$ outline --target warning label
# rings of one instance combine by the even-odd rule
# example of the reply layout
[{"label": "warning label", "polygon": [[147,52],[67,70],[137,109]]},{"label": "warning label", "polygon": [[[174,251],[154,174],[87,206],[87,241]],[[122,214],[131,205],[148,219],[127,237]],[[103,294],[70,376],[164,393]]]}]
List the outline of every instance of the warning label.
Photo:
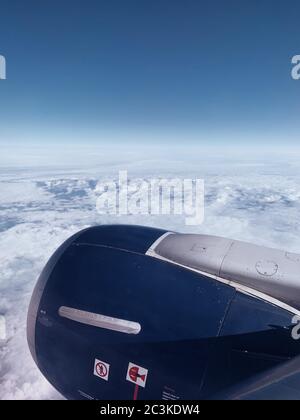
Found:
[{"label": "warning label", "polygon": [[145,387],[148,373],[148,370],[144,368],[134,364],[130,362],[128,367],[126,380],[131,382],[141,387]]},{"label": "warning label", "polygon": [[94,368],[94,375],[104,380],[108,381],[109,377],[109,372],[110,366],[108,363],[95,359]]}]

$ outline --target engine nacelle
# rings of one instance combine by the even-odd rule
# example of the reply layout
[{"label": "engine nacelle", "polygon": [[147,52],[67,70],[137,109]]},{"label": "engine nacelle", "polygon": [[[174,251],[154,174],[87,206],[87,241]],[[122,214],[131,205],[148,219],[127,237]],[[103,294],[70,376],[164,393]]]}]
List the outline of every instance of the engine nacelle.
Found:
[{"label": "engine nacelle", "polygon": [[[292,286],[275,288],[276,279],[281,273],[281,255],[276,254],[276,260],[265,257],[266,249],[261,248],[255,257],[244,249],[241,243],[207,236],[178,234],[148,227],[113,225],[90,228],[78,233],[64,243],[51,258],[40,276],[31,301],[28,317],[28,342],[33,358],[43,374],[62,395],[69,399],[123,400],[138,399],[199,399],[214,398],[221,393],[254,376],[275,367],[300,353],[299,341],[292,338],[293,316],[299,315]],[[295,258],[290,255],[287,263],[298,264]],[[239,245],[246,253],[242,258],[238,251]],[[244,263],[248,258],[251,263],[246,270]]]}]

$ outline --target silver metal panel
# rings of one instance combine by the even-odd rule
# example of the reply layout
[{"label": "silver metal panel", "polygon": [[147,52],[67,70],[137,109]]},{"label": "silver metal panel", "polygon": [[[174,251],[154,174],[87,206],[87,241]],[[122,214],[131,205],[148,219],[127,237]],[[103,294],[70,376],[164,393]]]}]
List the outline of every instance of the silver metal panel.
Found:
[{"label": "silver metal panel", "polygon": [[288,254],[283,251],[257,246],[251,244],[235,241],[224,260],[221,269],[220,276],[227,279],[236,281],[247,286],[268,294],[277,299],[287,303],[293,307],[300,308],[300,263],[297,258],[297,254]]},{"label": "silver metal panel", "polygon": [[213,236],[185,234],[174,234],[168,236],[158,243],[154,250],[152,246],[149,255],[158,256],[178,264],[245,286],[274,298],[300,310],[300,255],[238,241],[231,240]]},{"label": "silver metal panel", "polygon": [[186,234],[173,234],[168,236],[164,239],[155,247],[154,252],[161,256],[177,263],[188,266],[207,273],[219,276],[222,263],[229,250],[232,245],[233,241],[228,239],[204,235]]},{"label": "silver metal panel", "polygon": [[93,313],[73,308],[63,306],[59,308],[59,315],[64,318],[80,323],[87,325],[105,329],[111,330],[128,334],[132,334],[136,335],[140,333],[141,329],[141,325],[139,323],[107,316],[100,314]]}]

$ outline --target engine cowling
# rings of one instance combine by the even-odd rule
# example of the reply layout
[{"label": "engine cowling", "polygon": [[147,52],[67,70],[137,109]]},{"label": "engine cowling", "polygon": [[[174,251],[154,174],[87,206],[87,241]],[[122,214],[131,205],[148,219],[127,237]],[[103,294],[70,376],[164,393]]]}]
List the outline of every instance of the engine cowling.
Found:
[{"label": "engine cowling", "polygon": [[209,244],[222,243],[220,238],[209,239],[200,235],[183,235],[147,227],[119,225],[93,227],[80,232],[65,242],[50,259],[39,279],[32,297],[28,314],[28,342],[33,358],[43,374],[62,395],[69,399],[123,400],[128,399],[197,399],[212,398],[243,381],[277,366],[300,353],[299,342],[292,338],[293,318],[298,312],[286,299],[282,301],[256,286],[252,279],[248,285],[245,276],[238,282],[239,273],[235,270],[235,278],[220,277],[220,271],[210,268],[223,259],[228,246],[223,245],[223,251]]}]

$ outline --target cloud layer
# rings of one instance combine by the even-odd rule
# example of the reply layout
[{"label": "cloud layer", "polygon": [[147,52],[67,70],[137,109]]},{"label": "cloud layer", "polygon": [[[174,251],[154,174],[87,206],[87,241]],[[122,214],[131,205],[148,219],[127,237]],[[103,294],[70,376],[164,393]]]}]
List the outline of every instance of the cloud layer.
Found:
[{"label": "cloud layer", "polygon": [[[296,160],[270,159],[266,162],[248,159],[226,161],[195,157],[189,161],[178,158],[168,161],[155,159],[112,161],[97,165],[89,169],[69,168],[66,172],[63,168],[49,169],[0,169],[0,315],[5,315],[7,324],[7,340],[0,342],[0,399],[55,399],[61,397],[46,381],[36,368],[27,348],[26,337],[26,314],[29,301],[36,280],[47,260],[58,246],[73,233],[87,226],[108,223],[136,223],[161,227],[167,229],[224,236],[296,252],[300,252],[300,168]],[[194,228],[185,226],[182,219],[175,216],[125,216],[119,217],[97,215],[95,185],[103,178],[117,179],[119,169],[128,170],[129,176],[148,177],[158,176],[169,177],[205,178],[205,223]]]}]

